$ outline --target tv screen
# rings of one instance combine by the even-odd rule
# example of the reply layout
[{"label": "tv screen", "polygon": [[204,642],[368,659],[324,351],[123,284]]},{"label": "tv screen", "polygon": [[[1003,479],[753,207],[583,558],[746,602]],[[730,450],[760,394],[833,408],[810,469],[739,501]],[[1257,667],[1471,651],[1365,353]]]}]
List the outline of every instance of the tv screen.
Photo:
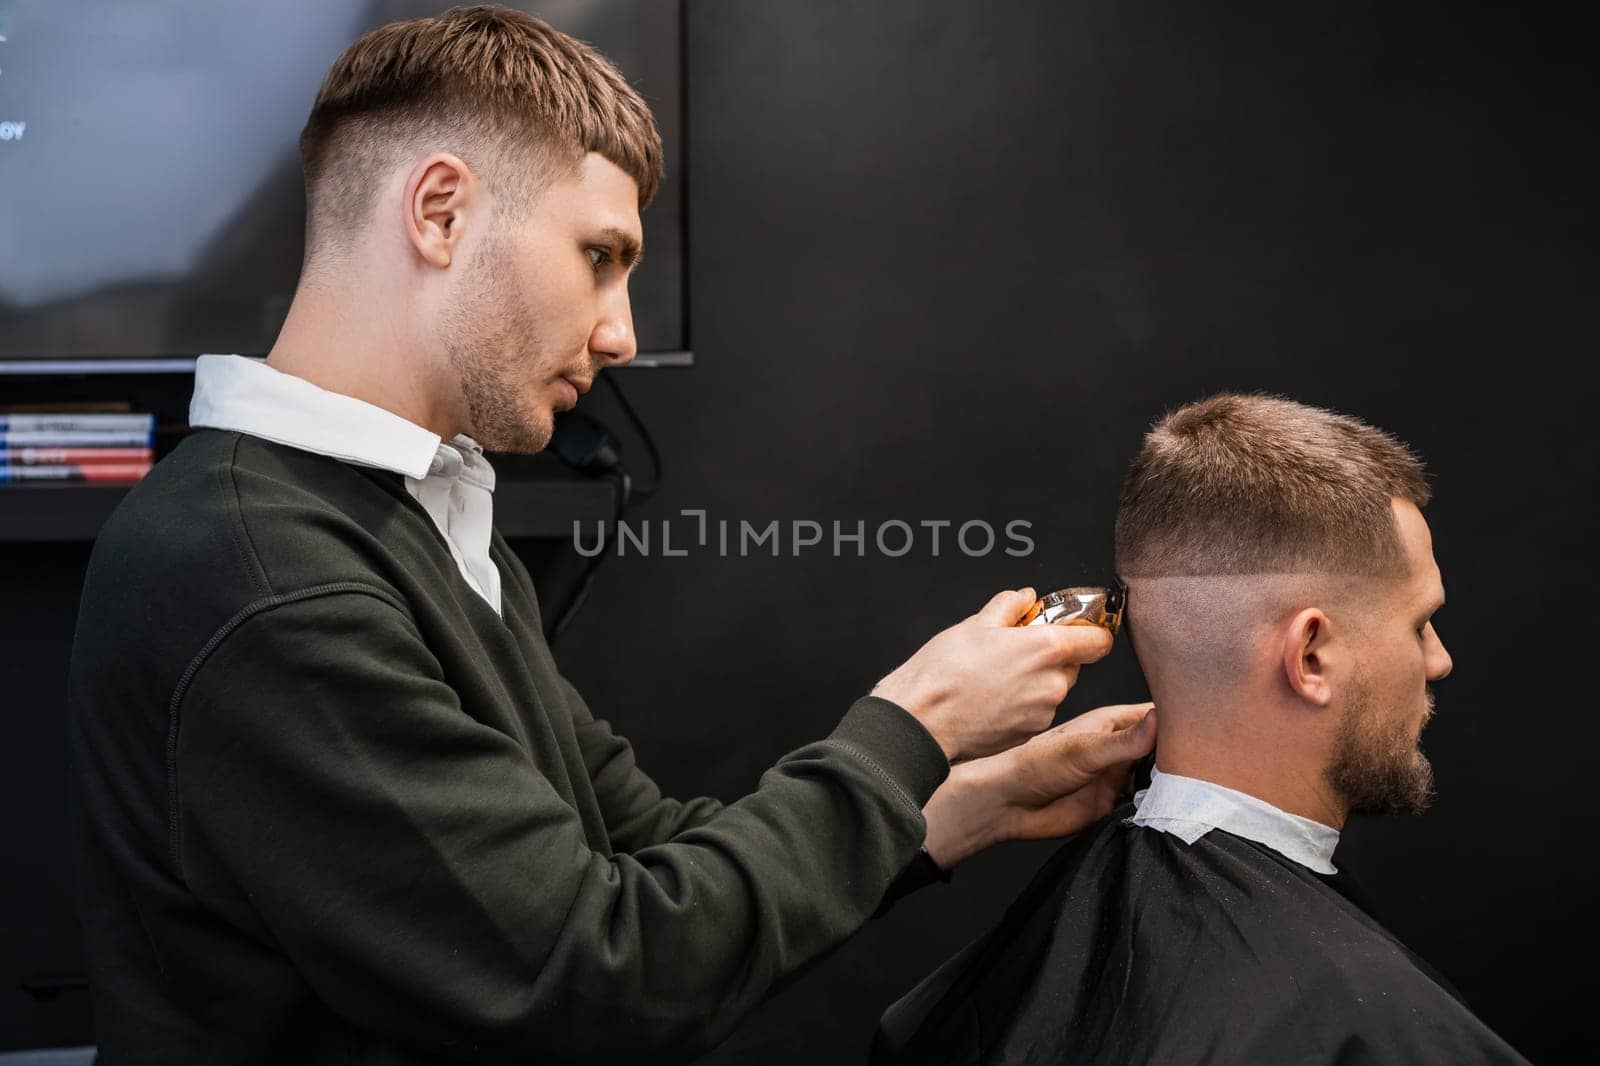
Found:
[{"label": "tv screen", "polygon": [[[265,354],[274,342],[294,291],[303,248],[304,202],[296,142],[323,76],[336,57],[360,34],[385,22],[437,13],[453,4],[423,0],[0,0],[0,360],[162,358],[217,352]],[[684,350],[680,12],[677,0],[527,0],[512,4],[593,45],[616,63],[654,109],[665,145],[667,179],[643,219],[647,259],[630,284],[640,353]]]}]

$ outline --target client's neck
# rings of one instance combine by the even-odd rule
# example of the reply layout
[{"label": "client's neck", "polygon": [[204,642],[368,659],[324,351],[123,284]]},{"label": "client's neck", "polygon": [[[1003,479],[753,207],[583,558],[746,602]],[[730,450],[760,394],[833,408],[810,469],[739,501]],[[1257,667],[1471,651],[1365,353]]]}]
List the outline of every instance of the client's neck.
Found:
[{"label": "client's neck", "polygon": [[1207,781],[1257,798],[1287,812],[1342,830],[1348,814],[1347,807],[1325,776],[1326,754],[1319,745],[1309,746],[1303,739],[1289,736],[1269,720],[1211,708],[1175,707],[1158,697],[1155,701],[1161,716],[1155,763],[1159,771]]}]

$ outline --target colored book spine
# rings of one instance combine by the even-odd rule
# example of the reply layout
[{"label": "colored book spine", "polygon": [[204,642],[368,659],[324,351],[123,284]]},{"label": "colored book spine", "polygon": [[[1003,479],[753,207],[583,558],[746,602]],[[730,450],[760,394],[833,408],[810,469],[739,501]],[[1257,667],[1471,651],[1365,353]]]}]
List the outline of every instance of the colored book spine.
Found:
[{"label": "colored book spine", "polygon": [[154,447],[153,431],[68,431],[0,430],[0,447],[16,448],[33,447]]},{"label": "colored book spine", "polygon": [[148,447],[132,447],[8,448],[0,447],[0,466],[11,465],[58,465],[119,463],[123,464],[153,462],[154,450]]},{"label": "colored book spine", "polygon": [[13,483],[26,481],[83,482],[130,482],[137,481],[150,471],[152,464],[147,462],[130,464],[40,465],[10,465],[0,466],[0,483]]},{"label": "colored book spine", "polygon": [[0,414],[0,432],[96,432],[151,433],[155,427],[155,415],[150,413],[64,413]]}]

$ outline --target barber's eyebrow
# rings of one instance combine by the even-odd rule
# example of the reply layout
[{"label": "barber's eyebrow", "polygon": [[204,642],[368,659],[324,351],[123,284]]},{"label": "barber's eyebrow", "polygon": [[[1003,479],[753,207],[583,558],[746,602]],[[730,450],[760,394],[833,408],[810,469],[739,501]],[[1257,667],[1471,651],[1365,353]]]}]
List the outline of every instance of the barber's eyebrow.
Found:
[{"label": "barber's eyebrow", "polygon": [[625,231],[616,227],[607,227],[601,231],[601,237],[613,246],[620,262],[630,272],[638,267],[643,262],[643,248],[641,242]]}]

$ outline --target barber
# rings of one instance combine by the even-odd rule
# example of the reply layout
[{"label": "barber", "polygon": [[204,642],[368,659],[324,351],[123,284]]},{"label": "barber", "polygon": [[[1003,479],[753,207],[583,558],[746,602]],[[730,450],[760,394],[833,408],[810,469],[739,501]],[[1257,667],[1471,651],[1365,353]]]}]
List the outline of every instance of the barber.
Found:
[{"label": "barber", "polygon": [[1152,747],[1154,724],[1140,707],[1104,708],[1042,735],[1083,665],[1107,653],[1111,638],[1096,628],[1015,627],[1033,591],[1007,591],[931,640],[846,712],[830,736],[786,755],[737,803],[667,800],[554,665],[528,573],[491,524],[494,473],[483,451],[536,452],[596,374],[635,356],[626,280],[642,244],[638,214],[660,181],[660,142],[646,105],[603,57],[533,18],[501,8],[471,8],[383,28],[359,39],[328,73],[301,141],[309,204],[306,264],[284,327],[265,363],[224,355],[199,359],[188,436],[125,498],[94,548],[83,596],[70,676],[70,735],[83,812],[83,922],[100,1048],[107,1063],[593,1062],[686,1057],[715,1043],[780,983],[848,937],[889,900],[1000,839],[1068,834],[1106,811],[1129,763]]}]

